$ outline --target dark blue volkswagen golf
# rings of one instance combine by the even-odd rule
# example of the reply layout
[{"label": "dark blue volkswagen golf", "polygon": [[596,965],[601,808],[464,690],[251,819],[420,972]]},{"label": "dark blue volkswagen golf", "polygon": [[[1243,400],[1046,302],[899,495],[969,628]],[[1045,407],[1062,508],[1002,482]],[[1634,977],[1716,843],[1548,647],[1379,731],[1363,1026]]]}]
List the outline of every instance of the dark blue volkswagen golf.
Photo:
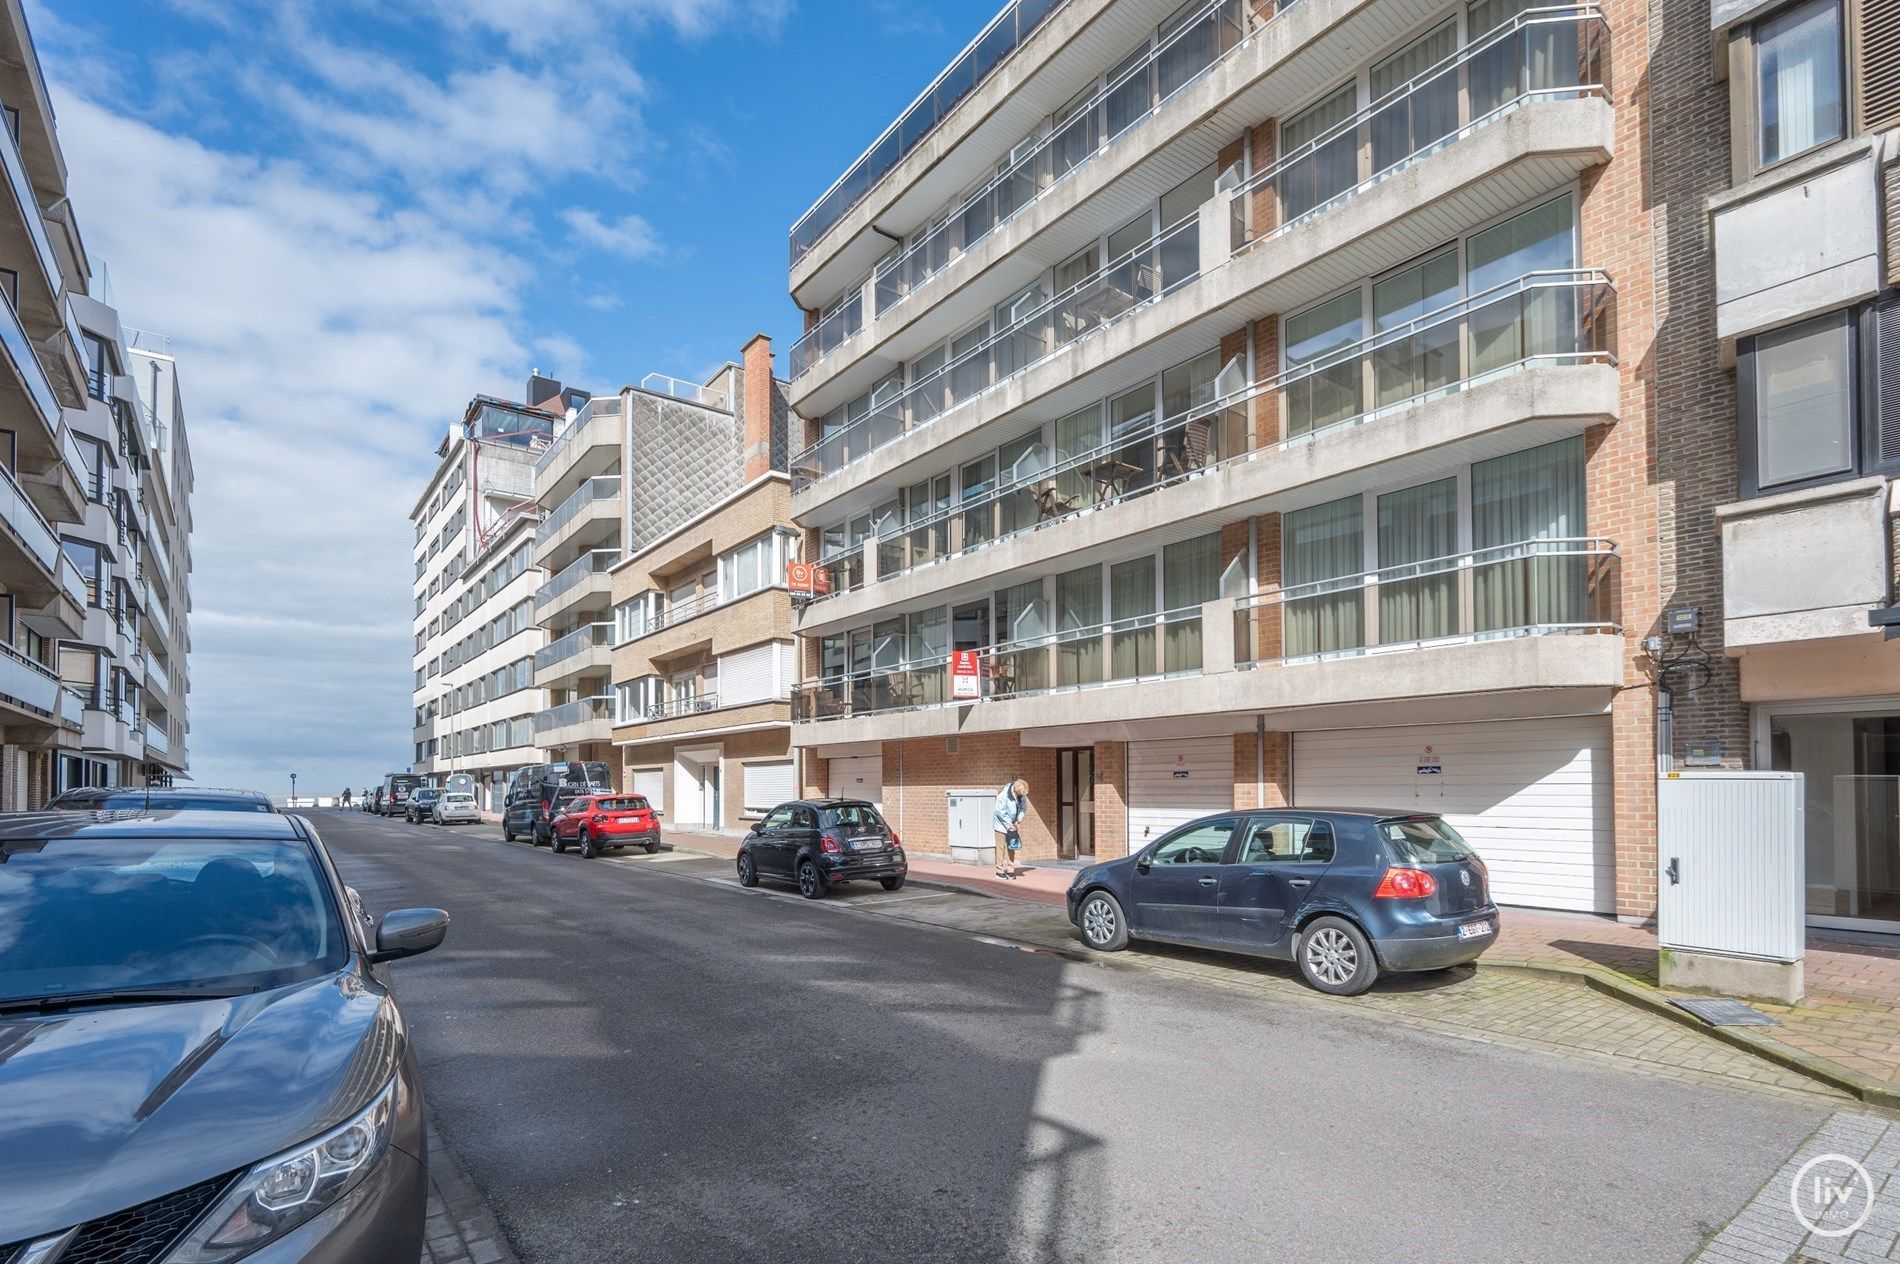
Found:
[{"label": "dark blue volkswagen golf", "polygon": [[1294,960],[1311,986],[1334,995],[1356,995],[1370,988],[1381,973],[1432,970],[1473,962],[1497,939],[1500,913],[1489,897],[1487,868],[1454,829],[1438,816],[1358,810],[1292,809],[1218,814],[1185,824],[1126,858],[1081,870],[1068,892],[1068,914],[1091,949],[1117,951],[1134,938],[1224,949],[1263,957]]}]

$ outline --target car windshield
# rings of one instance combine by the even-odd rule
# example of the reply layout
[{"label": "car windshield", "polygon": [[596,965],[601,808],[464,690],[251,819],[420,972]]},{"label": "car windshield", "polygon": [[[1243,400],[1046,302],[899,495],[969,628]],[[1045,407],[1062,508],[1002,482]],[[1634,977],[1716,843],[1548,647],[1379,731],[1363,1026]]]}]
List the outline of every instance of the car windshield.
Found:
[{"label": "car windshield", "polygon": [[867,804],[849,804],[834,807],[831,812],[835,826],[840,833],[848,837],[876,833],[888,833],[888,827],[875,808]]},{"label": "car windshield", "polygon": [[91,811],[142,811],[148,808],[170,810],[202,810],[270,813],[276,810],[268,800],[226,796],[197,796],[168,793],[148,795],[142,791],[111,794],[105,797],[68,801],[55,801],[51,806],[55,808],[74,808]]},{"label": "car windshield", "polygon": [[444,796],[444,802],[457,805],[468,804],[472,804],[474,801],[473,795],[461,794],[452,794]]},{"label": "car windshield", "polygon": [[645,810],[649,809],[649,802],[642,796],[626,796],[599,800],[598,805],[599,810],[606,811],[628,811]]},{"label": "car windshield", "polygon": [[1424,864],[1448,863],[1474,859],[1474,852],[1451,825],[1438,817],[1407,817],[1380,821],[1377,827],[1395,859],[1405,863]]},{"label": "car windshield", "polygon": [[304,843],[261,840],[59,838],[0,842],[0,1003],[102,992],[185,990],[233,994],[277,987],[340,969],[348,955],[342,925],[314,857]]},{"label": "car windshield", "polygon": [[431,789],[419,789],[412,794],[412,798],[421,801],[432,800],[438,797],[439,792]]}]

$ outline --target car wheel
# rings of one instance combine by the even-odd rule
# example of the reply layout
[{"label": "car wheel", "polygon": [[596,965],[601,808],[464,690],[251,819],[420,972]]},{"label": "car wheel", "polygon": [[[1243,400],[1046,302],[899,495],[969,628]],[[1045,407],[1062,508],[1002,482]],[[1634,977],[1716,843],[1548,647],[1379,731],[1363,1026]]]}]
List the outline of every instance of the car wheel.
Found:
[{"label": "car wheel", "polygon": [[532,845],[536,847],[550,846],[550,840],[541,827],[536,826],[531,828],[530,840]]},{"label": "car wheel", "polygon": [[880,879],[880,884],[886,892],[893,892],[899,890],[905,885],[906,876],[900,875]]},{"label": "car wheel", "polygon": [[753,859],[749,852],[742,851],[737,858],[737,874],[740,885],[747,888],[752,888],[758,886],[758,876]]},{"label": "car wheel", "polygon": [[1104,891],[1094,891],[1085,897],[1077,915],[1085,945],[1098,951],[1117,951],[1126,947],[1130,940],[1124,911],[1116,898]]},{"label": "car wheel", "polygon": [[825,882],[817,867],[810,859],[800,861],[797,872],[797,879],[799,891],[804,898],[815,900],[822,898],[826,889]]},{"label": "car wheel", "polygon": [[657,839],[645,843],[645,849],[648,854],[657,854],[661,849],[661,842]]},{"label": "car wheel", "polygon": [[1351,996],[1361,994],[1371,987],[1378,977],[1379,969],[1369,942],[1359,928],[1341,918],[1323,917],[1311,923],[1300,936],[1296,956],[1301,971],[1307,982],[1318,990],[1334,995]]},{"label": "car wheel", "polygon": [[504,822],[502,830],[504,841],[508,843],[513,843],[516,839],[515,832]]},{"label": "car wheel", "polygon": [[589,831],[583,829],[578,836],[581,857],[585,859],[593,859],[599,855],[599,848]]},{"label": "car wheel", "polygon": [[561,854],[565,852],[567,844],[565,839],[556,831],[550,834],[552,852],[556,854]]}]

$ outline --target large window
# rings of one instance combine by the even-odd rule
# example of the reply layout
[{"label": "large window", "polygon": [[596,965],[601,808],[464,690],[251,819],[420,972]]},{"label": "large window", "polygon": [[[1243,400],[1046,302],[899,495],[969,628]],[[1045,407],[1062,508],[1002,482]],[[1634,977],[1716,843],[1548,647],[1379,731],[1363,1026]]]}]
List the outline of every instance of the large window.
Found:
[{"label": "large window", "polygon": [[1855,471],[1856,374],[1855,323],[1849,312],[1837,312],[1750,339],[1738,351],[1738,380],[1744,422],[1743,442],[1745,490],[1759,492],[1848,475]]},{"label": "large window", "polygon": [[1841,9],[1839,0],[1808,0],[1763,21],[1754,28],[1755,75],[1759,162],[1764,168],[1839,138],[1845,134],[1845,83]]}]

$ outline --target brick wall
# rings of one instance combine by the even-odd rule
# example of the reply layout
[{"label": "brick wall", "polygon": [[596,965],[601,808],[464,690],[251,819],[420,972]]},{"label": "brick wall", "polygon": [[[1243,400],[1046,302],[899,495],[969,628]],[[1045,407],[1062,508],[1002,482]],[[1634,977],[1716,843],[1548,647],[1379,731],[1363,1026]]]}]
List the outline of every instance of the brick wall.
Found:
[{"label": "brick wall", "polygon": [[1095,856],[1102,859],[1118,858],[1128,854],[1127,779],[1127,748],[1124,742],[1097,742],[1094,747],[1094,782],[1093,791]]},{"label": "brick wall", "polygon": [[620,748],[619,786],[624,790],[632,788],[633,770],[663,766],[667,772],[665,822],[676,822],[680,817],[672,801],[678,789],[675,773],[675,753],[682,747],[698,749],[716,745],[722,751],[721,827],[728,830],[747,830],[759,815],[748,815],[744,808],[745,761],[791,758],[787,727],[729,734],[715,738],[648,743]]},{"label": "brick wall", "polygon": [[1055,859],[1056,761],[1054,748],[1022,747],[1014,733],[961,735],[955,755],[948,753],[948,739],[940,737],[885,743],[883,755],[883,802],[885,815],[913,849],[940,854],[949,851],[947,790],[962,788],[996,790],[1013,776],[1023,777],[1029,784],[1029,810],[1021,825],[1022,860]]}]

